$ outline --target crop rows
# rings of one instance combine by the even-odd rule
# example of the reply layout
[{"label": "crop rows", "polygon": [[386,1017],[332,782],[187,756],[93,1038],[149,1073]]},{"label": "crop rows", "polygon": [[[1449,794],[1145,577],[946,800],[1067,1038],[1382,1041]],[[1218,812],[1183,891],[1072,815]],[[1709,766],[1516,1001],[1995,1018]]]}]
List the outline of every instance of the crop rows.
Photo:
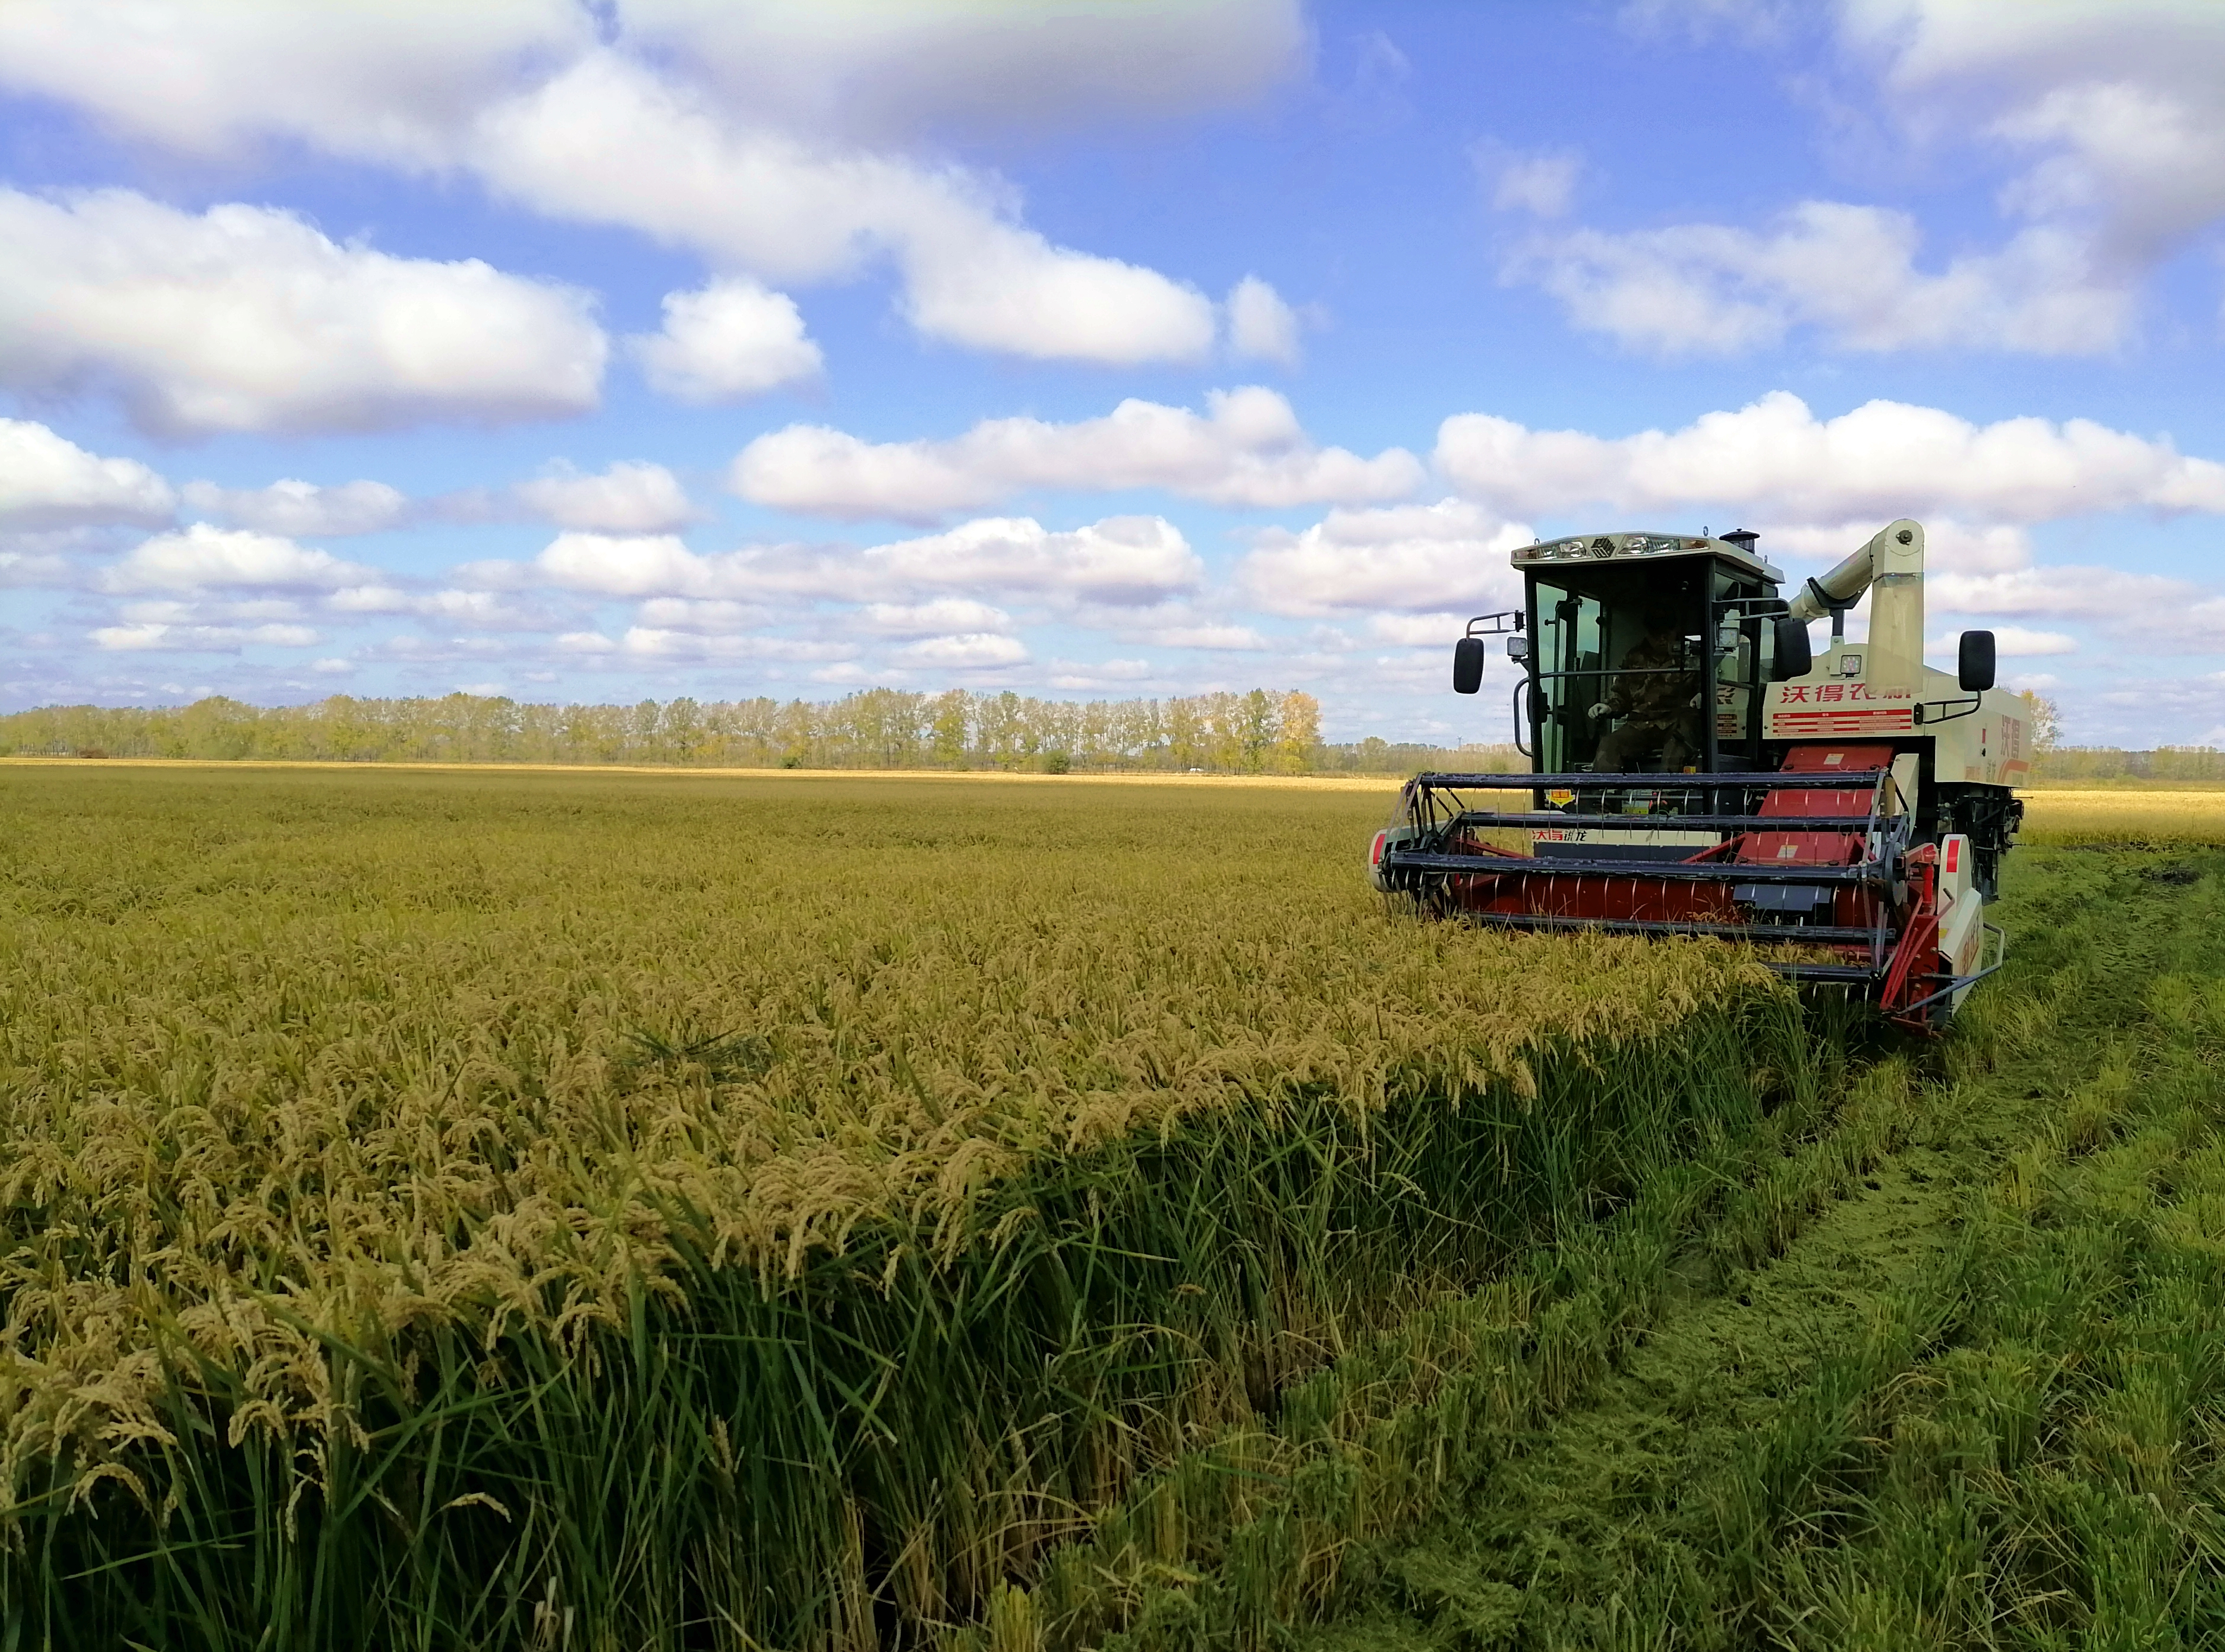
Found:
[{"label": "crop rows", "polygon": [[585,1645],[860,1646],[973,1621],[1188,1445],[1273,1411],[1294,1383],[1416,1304],[1477,1286],[1527,1247],[1639,1195],[1652,1177],[1817,1082],[1798,1010],[1753,961],[1715,946],[1527,940],[1393,920],[1365,892],[1357,859],[1382,803],[1343,794],[719,781],[12,770],[1,778],[8,964],[0,1009],[0,1597],[25,1643],[479,1646],[536,1636]]}]

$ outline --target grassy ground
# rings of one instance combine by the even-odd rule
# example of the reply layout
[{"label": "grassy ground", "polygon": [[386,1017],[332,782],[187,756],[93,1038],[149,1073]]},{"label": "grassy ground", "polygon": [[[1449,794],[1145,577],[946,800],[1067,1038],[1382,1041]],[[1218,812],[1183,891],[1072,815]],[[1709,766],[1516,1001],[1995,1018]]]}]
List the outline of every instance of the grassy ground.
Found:
[{"label": "grassy ground", "polygon": [[[1517,1302],[1476,1301],[1472,1336],[1449,1361],[1442,1332],[1416,1326],[1384,1339],[1370,1384],[1353,1371],[1341,1427],[1287,1414],[1274,1438],[1250,1448],[1291,1487],[1189,1554],[1184,1574],[1130,1588],[1109,1613],[1105,1588],[1041,1604],[1027,1626],[1057,1644],[1303,1646],[1322,1652],[1501,1647],[2157,1647],[2215,1644],[2225,1634],[2225,857],[2214,844],[2124,848],[2142,826],[2096,819],[2089,844],[2019,851],[2001,913],[2019,939],[2013,968],[1981,991],[1943,1045],[1891,1056],[1759,1151],[1718,1155],[1712,1180],[1659,1207],[1643,1202],[1532,1263]],[[1312,1495],[1311,1551],[1262,1568],[1257,1532],[1298,1524]],[[1437,1466],[1428,1496],[1384,1496],[1417,1453]],[[1318,1498],[1329,1483],[1370,1501],[1371,1522]]]}]

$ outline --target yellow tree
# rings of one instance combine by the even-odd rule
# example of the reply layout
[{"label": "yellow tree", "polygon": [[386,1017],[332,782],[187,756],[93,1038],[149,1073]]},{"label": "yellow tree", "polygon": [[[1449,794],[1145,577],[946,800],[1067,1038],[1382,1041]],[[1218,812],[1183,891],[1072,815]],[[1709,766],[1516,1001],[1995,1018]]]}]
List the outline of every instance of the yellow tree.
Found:
[{"label": "yellow tree", "polygon": [[1293,689],[1282,694],[1278,709],[1278,727],[1273,765],[1283,773],[1307,772],[1319,765],[1321,756],[1320,707],[1315,696]]}]

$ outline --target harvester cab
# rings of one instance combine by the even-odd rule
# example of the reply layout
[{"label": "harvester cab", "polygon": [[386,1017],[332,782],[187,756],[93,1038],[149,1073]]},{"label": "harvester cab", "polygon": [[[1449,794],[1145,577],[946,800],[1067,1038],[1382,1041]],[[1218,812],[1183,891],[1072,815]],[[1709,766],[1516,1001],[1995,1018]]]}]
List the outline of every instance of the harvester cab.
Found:
[{"label": "harvester cab", "polygon": [[[1753,533],[1701,536],[1628,532],[1556,539],[1516,551],[1524,606],[1471,620],[1454,651],[1455,691],[1479,693],[1494,639],[1512,662],[1515,742],[1532,764],[1528,773],[1423,773],[1406,783],[1395,817],[1370,848],[1376,887],[1428,915],[1515,928],[1710,935],[1759,944],[1774,969],[1866,995],[1902,1025],[1936,1029],[2005,955],[2006,937],[1982,917],[2023,813],[2013,788],[2028,773],[2024,702],[1996,687],[1992,634],[1964,632],[1955,674],[1924,664],[1924,529],[1903,519],[1785,599],[1785,576],[1760,555]],[[1872,602],[1867,638],[1848,642],[1843,617],[1867,592]],[[1808,625],[1828,617],[1831,642],[1815,651]]]}]

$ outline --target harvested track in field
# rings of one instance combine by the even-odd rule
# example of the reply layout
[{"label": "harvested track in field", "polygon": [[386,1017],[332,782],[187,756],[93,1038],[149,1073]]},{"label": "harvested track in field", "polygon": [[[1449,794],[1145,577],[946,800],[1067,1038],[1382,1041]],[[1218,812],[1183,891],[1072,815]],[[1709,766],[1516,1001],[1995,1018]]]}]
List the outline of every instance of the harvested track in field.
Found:
[{"label": "harvested track in field", "polygon": [[1953,1255],[1958,1209],[1973,1179],[1986,1176],[2014,1133],[2000,1117],[1983,1119],[1971,1141],[1943,1141],[1930,1134],[1943,1123],[1917,1099],[1909,1122],[1926,1133],[1870,1168],[1860,1187],[1822,1209],[1782,1254],[1753,1269],[1719,1275],[1702,1253],[1686,1258],[1671,1307],[1590,1394],[1508,1448],[1484,1485],[1411,1548],[1386,1558],[1370,1605],[1310,1643],[1323,1652],[1500,1643],[1544,1645],[1611,1642],[1627,1622],[1629,1581],[1707,1560],[1707,1538],[1717,1529],[1715,1474],[1809,1389],[1822,1364],[1862,1343],[1886,1301],[1917,1295]]},{"label": "harvested track in field", "polygon": [[[2172,1237],[2200,1244],[2219,1227],[2215,1140],[2225,1102],[2208,1068],[2219,1049],[2218,856],[2116,851],[2108,862],[2058,854],[2037,867],[2054,929],[2027,936],[2027,965],[1944,1054],[1949,1076],[1908,1095],[1901,1140],[1774,1255],[1749,1269],[1711,1265],[1706,1238],[1679,1258],[1680,1286],[1652,1326],[1579,1402],[1518,1435],[1467,1495],[1408,1545],[1385,1549],[1339,1617],[1300,1639],[1315,1652],[1405,1652],[1428,1647],[2205,1644],[2225,1626],[2215,1516],[2220,1362],[2211,1355],[2221,1301],[2213,1242],[2138,1334]],[[1985,1396],[1978,1422],[1952,1426],[1971,1391]],[[2130,1336],[2091,1335],[2106,1320],[2133,1323]]]}]

